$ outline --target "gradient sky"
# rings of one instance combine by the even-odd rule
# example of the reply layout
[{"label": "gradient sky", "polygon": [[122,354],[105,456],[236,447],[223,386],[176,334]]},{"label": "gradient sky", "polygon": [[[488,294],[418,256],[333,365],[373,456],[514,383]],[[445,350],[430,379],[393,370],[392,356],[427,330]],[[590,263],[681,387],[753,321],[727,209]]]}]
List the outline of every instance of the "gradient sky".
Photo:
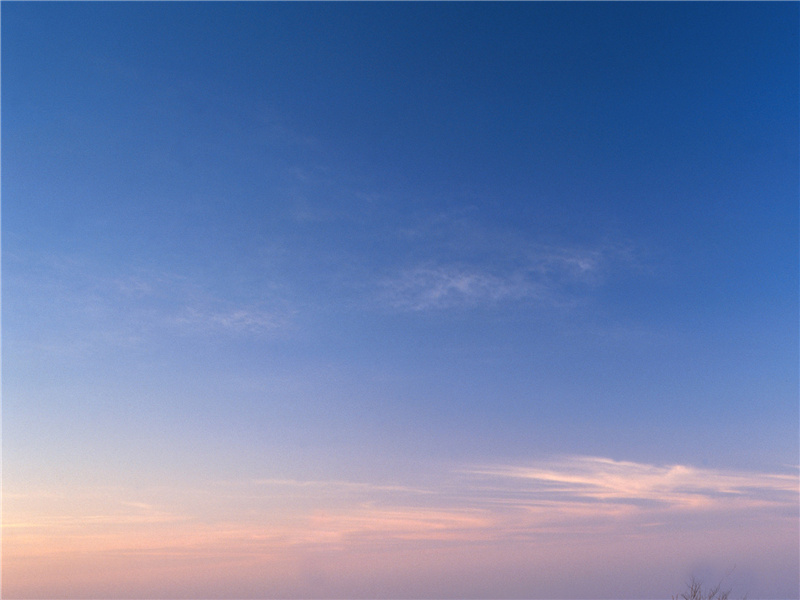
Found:
[{"label": "gradient sky", "polygon": [[755,598],[798,598],[798,325],[798,38],[800,5],[790,3],[2,3],[3,596],[9,598],[668,598],[693,575]]}]

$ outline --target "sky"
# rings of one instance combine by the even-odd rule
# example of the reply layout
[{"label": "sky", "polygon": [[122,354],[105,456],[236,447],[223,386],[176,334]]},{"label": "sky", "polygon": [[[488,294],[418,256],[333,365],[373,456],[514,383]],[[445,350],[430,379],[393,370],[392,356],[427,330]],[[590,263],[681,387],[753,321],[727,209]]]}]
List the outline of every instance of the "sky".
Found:
[{"label": "sky", "polygon": [[798,599],[800,574],[798,276],[800,6],[796,3],[52,3],[2,2],[2,593],[5,598],[288,599],[664,599],[680,592],[692,576],[756,599]]}]

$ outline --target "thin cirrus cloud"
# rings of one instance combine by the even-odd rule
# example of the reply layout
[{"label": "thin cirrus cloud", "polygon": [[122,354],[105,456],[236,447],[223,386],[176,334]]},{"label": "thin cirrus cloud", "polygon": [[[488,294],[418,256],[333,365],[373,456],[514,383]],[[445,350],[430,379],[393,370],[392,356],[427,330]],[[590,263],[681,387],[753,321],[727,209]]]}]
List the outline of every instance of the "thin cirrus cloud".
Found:
[{"label": "thin cirrus cloud", "polygon": [[531,282],[499,276],[486,272],[454,266],[439,266],[437,267],[418,267],[404,271],[394,278],[382,282],[382,298],[393,308],[403,310],[416,311],[493,303],[508,299],[533,296],[534,290]]},{"label": "thin cirrus cloud", "polygon": [[688,517],[728,516],[746,512],[749,518],[770,520],[793,516],[798,502],[798,473],[766,473],[722,470],[680,465],[663,466],[588,456],[571,456],[519,465],[477,466],[441,474],[434,485],[421,486],[362,482],[271,479],[219,482],[194,490],[111,490],[70,498],[62,494],[57,517],[37,513],[53,503],[40,495],[10,494],[3,528],[20,534],[32,524],[49,523],[52,533],[61,530],[77,537],[82,529],[101,524],[160,526],[171,522],[175,527],[203,528],[210,536],[217,529],[228,533],[238,529],[275,543],[324,545],[354,543],[368,539],[489,540],[546,532],[615,528],[628,521],[631,525],[675,522]]},{"label": "thin cirrus cloud", "polygon": [[476,211],[463,209],[416,216],[412,225],[398,231],[397,238],[406,253],[406,259],[393,273],[378,282],[378,295],[381,303],[394,310],[411,312],[460,308],[497,307],[519,304],[556,307],[568,307],[584,300],[591,290],[619,275],[639,273],[643,268],[641,252],[630,240],[605,237],[592,243],[578,244],[548,240],[540,236],[523,235],[514,227],[493,225],[482,221]]},{"label": "thin cirrus cloud", "polygon": [[258,489],[268,497],[310,497],[312,504],[323,499],[340,507],[357,506],[396,510],[413,506],[432,508],[439,512],[467,508],[492,514],[504,506],[531,507],[582,506],[594,514],[604,514],[600,507],[607,506],[612,515],[621,504],[642,511],[711,512],[718,510],[742,509],[777,510],[796,508],[799,494],[797,469],[782,473],[768,473],[702,468],[686,465],[657,465],[589,456],[567,456],[549,460],[534,461],[525,465],[474,466],[441,475],[434,486],[413,486],[341,481],[255,480],[246,484],[252,489]]},{"label": "thin cirrus cloud", "polygon": [[563,247],[541,247],[521,254],[512,252],[487,263],[472,263],[422,264],[404,269],[394,276],[383,280],[380,284],[382,301],[396,310],[414,311],[483,306],[495,306],[505,302],[525,301],[554,306],[573,304],[579,297],[581,291],[601,283],[610,270],[618,267],[624,257],[622,253],[611,248],[583,249]]},{"label": "thin cirrus cloud", "polygon": [[129,299],[133,296],[138,303],[134,308],[144,316],[150,316],[154,324],[173,326],[187,333],[215,333],[269,335],[290,325],[294,312],[273,286],[265,284],[262,296],[267,298],[267,302],[253,302],[237,299],[238,292],[229,289],[223,296],[207,291],[199,284],[184,277],[162,274],[143,279],[139,277],[131,277],[114,281],[115,290],[110,291],[109,295],[116,293],[122,298]]},{"label": "thin cirrus cloud", "polygon": [[504,465],[476,468],[469,471],[470,475],[484,477],[487,483],[493,482],[518,502],[557,502],[611,506],[620,505],[638,506],[641,511],[705,511],[760,508],[768,510],[796,507],[798,499],[798,477],[796,473],[760,473],[709,469],[683,465],[661,466],[596,457],[574,456],[522,466]]},{"label": "thin cirrus cloud", "polygon": [[[19,257],[12,261],[7,275],[10,291],[4,299],[13,312],[15,306],[25,306],[24,313],[42,325],[52,322],[54,326],[41,328],[41,335],[37,347],[74,353],[96,345],[134,345],[153,341],[165,331],[186,335],[205,334],[271,336],[291,326],[295,312],[286,298],[285,289],[268,281],[260,284],[262,289],[230,289],[215,293],[201,282],[176,274],[144,270],[127,273],[102,274],[90,269],[91,265],[77,258],[43,255]],[[80,330],[80,337],[72,334],[60,341],[58,332],[70,327]],[[7,329],[13,337],[17,325],[9,320]]]},{"label": "thin cirrus cloud", "polygon": [[583,539],[586,544],[627,535],[639,536],[643,527],[652,534],[668,536],[702,522],[705,529],[713,521],[726,530],[738,527],[791,534],[798,500],[797,474],[743,472],[701,469],[683,465],[660,466],[579,455],[529,464],[472,468],[453,473],[442,473],[437,484],[426,488],[341,481],[261,480],[219,483],[195,490],[141,489],[94,490],[91,494],[57,494],[58,511],[53,511],[53,500],[40,494],[10,493],[4,517],[4,544],[8,560],[8,581],[14,585],[16,566],[42,555],[67,558],[75,552],[125,555],[145,553],[168,561],[177,556],[216,557],[223,547],[230,560],[256,555],[269,562],[269,556],[329,550],[358,552],[381,548],[386,552],[407,548],[409,543],[434,544],[477,544],[481,549],[508,543],[547,544],[557,539]]},{"label": "thin cirrus cloud", "polygon": [[[441,473],[424,486],[331,480],[269,479],[217,482],[191,489],[175,487],[94,489],[85,493],[10,493],[4,510],[4,591],[23,590],[32,574],[46,569],[40,594],[64,588],[61,574],[100,565],[108,576],[92,582],[98,592],[123,580],[133,593],[146,594],[144,584],[156,570],[173,586],[190,586],[198,574],[216,570],[220,560],[239,575],[236,585],[258,591],[258,597],[323,597],[326,587],[302,589],[312,572],[321,573],[318,559],[330,565],[329,576],[347,574],[338,593],[355,597],[369,579],[361,559],[371,557],[370,569],[389,569],[402,582],[412,579],[421,566],[407,557],[427,555],[433,570],[453,568],[448,558],[466,552],[484,577],[501,577],[508,568],[502,561],[520,562],[521,574],[572,558],[577,549],[597,568],[623,565],[642,553],[643,535],[648,537],[647,565],[636,563],[650,575],[705,555],[704,544],[723,545],[723,564],[768,543],[794,553],[796,546],[797,472],[771,473],[732,471],[679,465],[663,466],[588,456],[573,456],[513,465],[476,466]],[[403,585],[397,582],[394,597],[402,597]],[[527,591],[540,590],[538,579]],[[453,582],[464,576],[452,571]]]},{"label": "thin cirrus cloud", "polygon": [[236,306],[232,307],[216,309],[212,307],[194,306],[188,306],[167,320],[171,323],[193,332],[216,333],[225,332],[233,334],[270,334],[287,327],[291,320],[291,316],[288,312],[263,310],[258,308]]}]

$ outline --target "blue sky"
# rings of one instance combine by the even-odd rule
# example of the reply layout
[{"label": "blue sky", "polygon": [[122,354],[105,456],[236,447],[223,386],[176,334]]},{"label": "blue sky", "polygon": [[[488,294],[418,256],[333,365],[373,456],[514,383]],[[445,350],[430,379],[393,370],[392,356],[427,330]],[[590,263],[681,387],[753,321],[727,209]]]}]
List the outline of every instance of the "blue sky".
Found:
[{"label": "blue sky", "polygon": [[[249,568],[274,566],[267,551],[257,560],[233,542],[225,554],[242,573],[236,588],[220,574],[199,591],[188,580],[132,569],[119,597],[490,597],[668,597],[694,571],[717,577],[735,564],[750,597],[797,598],[797,579],[798,346],[798,6],[793,3],[4,3],[2,9],[2,197],[4,526],[4,591],[8,597],[109,596],[87,566],[67,566],[74,539],[129,566],[131,548],[120,541],[165,525],[187,554],[201,542],[180,536],[189,522],[214,546],[232,522],[246,539],[269,531],[302,540],[324,510],[341,540],[340,580],[314,562],[324,546],[310,546],[277,570],[286,577],[262,581]],[[355,531],[404,531],[423,551],[454,523],[456,531],[495,531],[437,555],[448,564],[412,586],[402,544],[387,543],[369,573],[347,567],[361,549]],[[598,526],[619,535],[618,548],[577,578],[562,574],[541,581],[508,574],[524,567],[494,548],[511,547],[531,565],[547,564],[546,546],[564,563],[597,554],[597,538],[582,538],[562,516],[596,503]],[[716,556],[701,543],[686,555],[680,531],[729,541],[730,553]],[[110,515],[105,547],[86,531],[98,514],[83,514],[90,499]],[[32,582],[34,573],[78,573],[71,589]],[[763,540],[738,544],[726,537],[742,517]],[[614,584],[601,575],[625,564],[634,574]],[[465,589],[465,573],[482,573],[487,586]],[[502,497],[538,524],[500,510]],[[704,518],[682,494],[706,498]],[[641,545],[664,547],[642,563]],[[548,483],[578,485],[565,497]],[[155,557],[160,533],[142,546]],[[662,495],[668,513],[648,513]],[[742,505],[716,505],[728,493]],[[137,517],[111,507],[150,511]]]}]

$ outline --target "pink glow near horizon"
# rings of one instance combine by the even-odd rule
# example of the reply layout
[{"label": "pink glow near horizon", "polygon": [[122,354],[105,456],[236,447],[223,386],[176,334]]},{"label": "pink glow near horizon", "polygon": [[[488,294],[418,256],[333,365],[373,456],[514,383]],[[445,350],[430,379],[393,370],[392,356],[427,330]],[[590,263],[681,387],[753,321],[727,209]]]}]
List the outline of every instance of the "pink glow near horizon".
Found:
[{"label": "pink glow near horizon", "polygon": [[[519,596],[636,596],[645,583],[664,578],[665,595],[693,566],[711,558],[717,569],[736,566],[751,579],[759,572],[759,589],[785,596],[794,591],[766,584],[766,576],[788,582],[797,571],[797,479],[796,475],[726,472],[682,466],[663,467],[587,457],[574,457],[536,464],[472,468],[444,477],[436,490],[342,482],[256,481],[216,485],[204,490],[139,490],[6,492],[4,518],[4,593],[6,597],[151,597],[167,593],[176,597],[322,597],[434,597]],[[292,498],[300,488],[306,500],[302,506],[293,505]],[[743,556],[761,555],[760,564],[743,563]]]}]

